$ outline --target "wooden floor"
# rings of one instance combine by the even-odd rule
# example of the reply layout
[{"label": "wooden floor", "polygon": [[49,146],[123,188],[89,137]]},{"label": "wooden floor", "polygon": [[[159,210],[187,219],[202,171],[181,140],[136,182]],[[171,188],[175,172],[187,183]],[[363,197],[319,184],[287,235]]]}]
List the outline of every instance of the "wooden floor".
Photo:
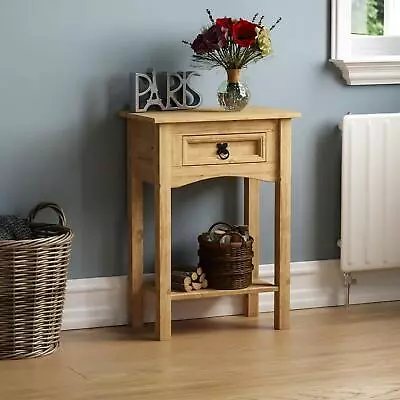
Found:
[{"label": "wooden floor", "polygon": [[68,332],[63,334],[62,348],[55,354],[46,358],[32,360],[0,362],[0,400],[88,399],[105,400],[133,399],[144,400],[200,399],[293,400],[353,400],[400,400],[400,302],[353,307],[348,312],[343,308],[335,308],[292,312],[292,331],[275,332],[271,329],[273,316],[267,313],[258,319],[234,317],[175,323],[171,342],[158,342],[145,340],[147,333],[133,338],[127,328],[104,329]]}]

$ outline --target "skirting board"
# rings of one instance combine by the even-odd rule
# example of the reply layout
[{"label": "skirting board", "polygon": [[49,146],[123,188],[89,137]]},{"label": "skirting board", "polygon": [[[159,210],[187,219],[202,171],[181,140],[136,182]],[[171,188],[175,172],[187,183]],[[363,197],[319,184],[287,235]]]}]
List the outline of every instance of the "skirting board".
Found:
[{"label": "skirting board", "polygon": [[[66,300],[63,322],[63,329],[67,330],[111,326],[125,325],[127,321],[126,288],[127,277],[115,277],[68,280]],[[298,309],[314,308],[344,305],[344,285],[343,275],[340,269],[339,260],[291,263],[291,309]],[[354,275],[357,280],[357,284],[353,285],[351,291],[351,304],[357,304],[400,300],[400,269],[385,271],[365,272]],[[240,297],[235,296],[223,298],[198,300],[173,303],[173,320],[179,320],[234,315],[241,314],[243,305]],[[154,295],[148,293],[145,300],[145,322],[153,322],[155,308]],[[260,312],[269,312],[273,310],[273,302],[272,293],[260,294]],[[274,274],[273,265],[265,265],[260,267],[261,278],[272,282]]]}]

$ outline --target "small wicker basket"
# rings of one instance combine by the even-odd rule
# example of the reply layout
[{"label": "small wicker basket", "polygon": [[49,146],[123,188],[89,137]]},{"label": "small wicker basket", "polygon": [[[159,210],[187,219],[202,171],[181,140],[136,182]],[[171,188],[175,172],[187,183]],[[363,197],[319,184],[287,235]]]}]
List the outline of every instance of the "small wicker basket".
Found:
[{"label": "small wicker basket", "polygon": [[246,240],[239,235],[235,236],[240,240],[235,242],[226,243],[222,240],[224,236],[220,240],[214,241],[207,240],[209,236],[217,226],[223,225],[228,228],[226,235],[230,235],[235,233],[235,228],[228,224],[222,222],[218,222],[210,227],[208,232],[198,237],[199,248],[198,252],[199,258],[199,264],[204,270],[207,276],[210,288],[229,290],[243,289],[248,287],[252,282],[252,272],[254,268],[252,261],[254,254],[252,248],[254,240],[251,236]]},{"label": "small wicker basket", "polygon": [[[47,355],[55,351],[59,344],[65,296],[67,277],[67,270],[69,265],[73,235],[72,231],[66,227],[66,219],[63,211],[58,205],[51,203],[41,203],[32,210],[28,218],[33,235],[33,239],[27,240],[6,240],[0,241],[0,359],[16,359],[36,357]],[[36,223],[34,220],[38,212],[49,207],[56,212],[59,220],[57,224]]]}]

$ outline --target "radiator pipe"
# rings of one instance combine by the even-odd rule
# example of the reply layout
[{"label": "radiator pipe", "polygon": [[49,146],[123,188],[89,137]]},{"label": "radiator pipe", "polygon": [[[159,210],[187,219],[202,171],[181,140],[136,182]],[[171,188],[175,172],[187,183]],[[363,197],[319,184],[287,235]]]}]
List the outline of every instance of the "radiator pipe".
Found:
[{"label": "radiator pipe", "polygon": [[345,304],[346,308],[349,308],[350,306],[350,289],[353,282],[353,279],[351,273],[346,272],[344,273],[345,291]]}]

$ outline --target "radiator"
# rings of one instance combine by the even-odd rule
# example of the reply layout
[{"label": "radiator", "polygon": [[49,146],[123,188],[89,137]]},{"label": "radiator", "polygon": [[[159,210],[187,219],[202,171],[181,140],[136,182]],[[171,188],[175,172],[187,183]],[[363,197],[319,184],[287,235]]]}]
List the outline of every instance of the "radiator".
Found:
[{"label": "radiator", "polygon": [[390,114],[348,115],[344,118],[342,128],[342,168],[341,245],[341,268],[345,274],[360,271],[395,268],[400,266],[400,113]]}]

